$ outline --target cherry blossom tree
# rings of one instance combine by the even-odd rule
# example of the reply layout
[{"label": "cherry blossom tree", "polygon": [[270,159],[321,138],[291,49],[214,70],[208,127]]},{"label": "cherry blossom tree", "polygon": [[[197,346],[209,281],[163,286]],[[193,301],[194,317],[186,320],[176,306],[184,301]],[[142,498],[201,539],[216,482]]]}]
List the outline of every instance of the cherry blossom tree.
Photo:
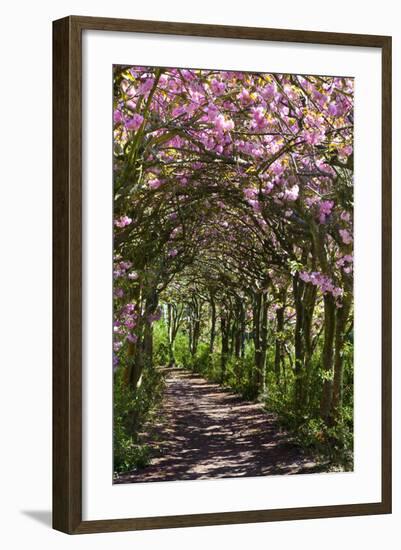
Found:
[{"label": "cherry blossom tree", "polygon": [[246,342],[253,342],[253,360],[250,378],[253,398],[270,391],[266,380],[272,371],[276,386],[289,393],[294,412],[301,418],[318,392],[320,417],[329,426],[336,423],[342,404],[345,347],[352,329],[353,211],[353,78],[122,66],[114,66],[114,368],[124,370],[126,383],[134,393],[145,370],[153,364],[153,326],[167,321],[170,363],[174,365],[174,340],[184,325],[188,328],[188,348],[195,358],[200,340],[207,339],[210,355],[220,352],[220,382],[226,383],[228,360],[244,358]]}]

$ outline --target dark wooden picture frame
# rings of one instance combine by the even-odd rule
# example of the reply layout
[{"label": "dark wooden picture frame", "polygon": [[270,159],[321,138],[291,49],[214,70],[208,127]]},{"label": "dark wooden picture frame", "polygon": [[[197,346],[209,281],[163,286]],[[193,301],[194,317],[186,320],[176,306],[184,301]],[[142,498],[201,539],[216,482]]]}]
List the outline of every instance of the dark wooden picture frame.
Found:
[{"label": "dark wooden picture frame", "polygon": [[[192,24],[70,16],[53,22],[53,528],[71,534],[260,522],[391,513],[391,37],[381,36]],[[82,269],[81,138],[82,116],[81,91],[82,51],[81,38],[83,30],[95,30],[257,40],[379,48],[382,53],[382,390],[382,496],[379,502],[294,508],[119,519],[82,521]]]}]

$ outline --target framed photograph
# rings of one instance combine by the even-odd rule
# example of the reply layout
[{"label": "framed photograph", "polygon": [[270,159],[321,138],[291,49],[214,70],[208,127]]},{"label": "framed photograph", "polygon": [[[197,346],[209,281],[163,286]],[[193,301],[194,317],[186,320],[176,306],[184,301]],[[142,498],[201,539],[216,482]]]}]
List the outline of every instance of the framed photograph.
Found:
[{"label": "framed photograph", "polygon": [[70,16],[53,22],[53,528],[71,534],[391,513],[391,37]]}]

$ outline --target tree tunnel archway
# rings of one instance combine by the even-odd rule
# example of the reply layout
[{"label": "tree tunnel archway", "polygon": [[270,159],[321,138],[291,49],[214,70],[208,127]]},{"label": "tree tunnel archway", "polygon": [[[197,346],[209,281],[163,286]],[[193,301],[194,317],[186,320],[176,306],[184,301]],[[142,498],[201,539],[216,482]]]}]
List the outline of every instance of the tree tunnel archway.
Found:
[{"label": "tree tunnel archway", "polygon": [[249,398],[268,394],[273,385],[299,420],[313,407],[327,427],[337,423],[342,406],[345,356],[352,363],[347,339],[352,327],[353,123],[353,80],[348,78],[181,69],[114,66],[114,363],[116,371],[124,371],[124,381],[134,394],[144,372],[154,364],[153,327],[159,323],[166,323],[170,364],[175,363],[174,341],[184,329],[194,367],[200,342],[208,346],[209,358],[222,383],[245,375]]}]

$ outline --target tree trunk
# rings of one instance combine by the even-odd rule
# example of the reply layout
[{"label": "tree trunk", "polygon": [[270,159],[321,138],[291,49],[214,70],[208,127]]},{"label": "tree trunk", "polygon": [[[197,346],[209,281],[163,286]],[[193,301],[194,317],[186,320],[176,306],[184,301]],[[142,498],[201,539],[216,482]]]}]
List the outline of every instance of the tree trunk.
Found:
[{"label": "tree trunk", "polygon": [[140,346],[131,342],[128,342],[127,351],[127,355],[128,361],[127,360],[126,382],[134,392],[135,391],[143,370],[142,355],[139,350]]},{"label": "tree trunk", "polygon": [[260,364],[261,364],[261,347],[260,328],[261,306],[261,294],[257,293],[254,297],[253,306],[253,333],[255,353],[254,356],[254,367],[252,375],[252,379],[255,392],[258,385]]},{"label": "tree trunk", "polygon": [[190,354],[192,355],[193,343],[193,328],[192,319],[190,316],[188,323],[188,346]]},{"label": "tree trunk", "polygon": [[267,296],[265,293],[262,297],[262,304],[261,327],[261,354],[260,361],[261,361],[259,374],[258,387],[258,393],[265,390],[266,361],[267,351],[268,320],[268,303]]},{"label": "tree trunk", "polygon": [[211,322],[210,341],[210,345],[209,347],[211,355],[214,351],[214,347],[216,332],[216,307],[215,302],[213,297],[211,297],[210,306],[211,304]]},{"label": "tree trunk", "polygon": [[322,365],[324,378],[320,406],[320,413],[323,420],[327,423],[329,419],[331,409],[333,382],[333,349],[335,330],[335,317],[336,311],[335,302],[333,296],[327,293],[324,297],[324,341],[322,355]]},{"label": "tree trunk", "polygon": [[244,359],[245,353],[245,345],[246,337],[245,333],[246,329],[246,314],[245,309],[242,305],[241,315],[240,328],[240,339],[241,337],[240,344],[240,357]]},{"label": "tree trunk", "polygon": [[241,351],[243,336],[243,311],[244,309],[241,303],[237,309],[237,313],[235,327],[236,325],[235,338],[234,353],[236,358],[239,358],[241,355]]},{"label": "tree trunk", "polygon": [[275,350],[274,369],[275,373],[276,383],[279,387],[281,380],[281,374],[280,372],[283,359],[283,342],[284,320],[284,312],[285,308],[283,304],[283,307],[278,308],[276,311],[276,329]]},{"label": "tree trunk", "polygon": [[167,308],[168,316],[167,314],[168,324],[168,337],[169,359],[169,366],[171,367],[175,365],[174,348],[174,342],[175,338],[174,331],[175,333],[174,320],[174,315],[173,306],[168,303]]},{"label": "tree trunk", "polygon": [[309,406],[310,383],[312,372],[312,357],[313,353],[312,338],[312,329],[313,317],[316,301],[317,289],[314,285],[309,284],[305,285],[303,304],[304,304],[303,311],[303,332],[305,355],[304,357],[305,373],[301,399],[305,403],[305,407]]},{"label": "tree trunk", "polygon": [[143,352],[145,360],[146,367],[151,367],[153,364],[153,327],[150,322],[146,321],[144,329],[143,348]]},{"label": "tree trunk", "polygon": [[145,305],[144,325],[143,334],[143,339],[141,348],[142,356],[142,368],[151,368],[153,365],[153,325],[150,318],[156,311],[158,306],[158,296],[156,291],[152,290],[149,294],[146,300]]},{"label": "tree trunk", "polygon": [[304,319],[304,310],[302,302],[302,298],[304,283],[299,278],[298,274],[296,274],[293,279],[293,290],[296,315],[296,320],[294,336],[295,358],[295,408],[298,412],[302,409],[303,403],[302,401],[303,393],[304,360],[305,354],[303,333]]},{"label": "tree trunk", "polygon": [[193,330],[192,345],[192,349],[191,351],[193,356],[195,356],[197,352],[198,345],[200,333],[200,320],[198,316],[193,320]]},{"label": "tree trunk", "polygon": [[221,348],[221,383],[224,383],[225,379],[227,361],[229,349],[229,324],[226,317],[223,313],[221,316],[221,343],[222,341]]},{"label": "tree trunk", "polygon": [[148,320],[149,316],[155,313],[158,305],[158,296],[156,290],[153,289],[148,292],[145,299],[145,304],[143,316],[137,323],[136,332],[138,339],[136,343],[129,342],[127,350],[127,371],[126,380],[134,392],[136,390],[142,375],[143,369],[152,366],[153,356],[153,331],[151,323]]},{"label": "tree trunk", "polygon": [[266,297],[260,292],[255,295],[253,311],[254,342],[255,346],[255,362],[253,376],[253,383],[255,396],[259,394],[264,389],[265,375],[265,367],[267,344],[267,308],[268,306]]},{"label": "tree trunk", "polygon": [[343,300],[342,307],[337,309],[337,315],[335,337],[334,369],[333,387],[331,409],[331,415],[332,423],[335,423],[342,404],[343,372],[343,351],[346,325],[351,307],[351,298],[349,294]]}]

